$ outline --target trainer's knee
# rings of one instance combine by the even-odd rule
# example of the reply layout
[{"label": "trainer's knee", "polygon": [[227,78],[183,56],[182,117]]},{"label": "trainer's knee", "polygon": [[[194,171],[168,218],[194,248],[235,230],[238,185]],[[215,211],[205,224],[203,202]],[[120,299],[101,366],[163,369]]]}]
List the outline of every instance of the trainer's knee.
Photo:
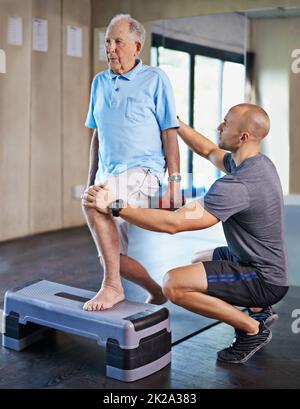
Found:
[{"label": "trainer's knee", "polygon": [[164,275],[163,280],[162,290],[167,299],[176,304],[179,302],[182,291],[179,286],[174,276],[174,270],[170,270]]},{"label": "trainer's knee", "polygon": [[192,264],[205,261],[211,261],[213,258],[214,249],[210,249],[208,250],[204,250],[196,252],[193,256],[191,260]]}]

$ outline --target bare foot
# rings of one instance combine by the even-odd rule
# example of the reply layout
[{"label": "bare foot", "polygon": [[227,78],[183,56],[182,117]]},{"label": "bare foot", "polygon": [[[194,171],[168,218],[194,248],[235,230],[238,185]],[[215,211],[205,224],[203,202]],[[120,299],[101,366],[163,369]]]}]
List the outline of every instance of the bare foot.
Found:
[{"label": "bare foot", "polygon": [[104,285],[95,296],[84,304],[83,309],[87,311],[100,311],[111,308],[119,302],[124,300],[125,298],[124,292],[122,286],[118,289],[105,285]]},{"label": "bare foot", "polygon": [[157,293],[153,295],[154,294],[150,294],[145,302],[150,304],[161,305],[168,301],[166,297],[164,295],[162,291],[161,291]]}]

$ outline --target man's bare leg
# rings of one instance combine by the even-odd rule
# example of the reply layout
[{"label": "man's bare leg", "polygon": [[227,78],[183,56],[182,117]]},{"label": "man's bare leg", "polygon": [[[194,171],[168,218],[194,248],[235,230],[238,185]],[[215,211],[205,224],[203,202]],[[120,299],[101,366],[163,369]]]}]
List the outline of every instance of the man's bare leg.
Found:
[{"label": "man's bare leg", "polygon": [[152,278],[147,271],[139,262],[132,258],[126,255],[120,255],[120,268],[121,276],[137,284],[147,290],[150,294],[145,302],[158,305],[165,303],[167,299],[163,293],[160,285],[155,281]]},{"label": "man's bare leg", "polygon": [[207,294],[208,284],[205,270],[203,265],[200,261],[199,263],[174,269],[167,273],[164,278],[163,290],[168,299],[174,303],[193,312],[200,314],[207,317],[219,320],[244,331],[249,335],[254,335],[258,333],[259,329],[259,322],[252,318],[247,314],[224,301]]},{"label": "man's bare leg", "polygon": [[93,237],[99,254],[101,253],[103,257],[104,277],[100,290],[91,300],[85,303],[83,308],[88,311],[97,311],[107,309],[111,307],[125,298],[120,276],[120,261],[119,238],[117,230],[114,222],[112,216],[102,214],[94,209],[83,208],[83,210],[90,230]]}]

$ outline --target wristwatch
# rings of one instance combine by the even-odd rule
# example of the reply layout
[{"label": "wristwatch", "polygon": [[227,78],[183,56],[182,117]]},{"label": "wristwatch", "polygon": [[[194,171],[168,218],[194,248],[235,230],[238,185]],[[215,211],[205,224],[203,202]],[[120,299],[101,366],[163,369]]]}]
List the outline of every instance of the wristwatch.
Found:
[{"label": "wristwatch", "polygon": [[120,215],[120,211],[125,207],[124,205],[124,201],[121,199],[117,199],[116,201],[112,202],[109,206],[112,210],[112,215],[115,217],[119,217]]},{"label": "wristwatch", "polygon": [[177,174],[178,175],[172,175],[168,177],[168,181],[171,181],[180,182],[182,178],[181,179],[181,175]]}]

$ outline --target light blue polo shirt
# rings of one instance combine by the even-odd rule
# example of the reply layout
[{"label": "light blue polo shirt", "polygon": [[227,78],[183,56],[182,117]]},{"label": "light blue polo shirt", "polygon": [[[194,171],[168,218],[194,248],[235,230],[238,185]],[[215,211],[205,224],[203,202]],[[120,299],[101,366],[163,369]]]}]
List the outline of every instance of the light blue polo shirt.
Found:
[{"label": "light blue polo shirt", "polygon": [[107,70],[96,75],[92,81],[90,104],[85,127],[98,129],[99,145],[99,159],[96,183],[103,181],[108,174],[118,174],[134,167],[147,167],[162,181],[165,169],[165,160],[161,137],[161,131],[171,128],[178,128],[174,97],[171,85],[167,76],[160,68],[143,65],[140,59],[137,64],[130,72],[119,75]]}]

